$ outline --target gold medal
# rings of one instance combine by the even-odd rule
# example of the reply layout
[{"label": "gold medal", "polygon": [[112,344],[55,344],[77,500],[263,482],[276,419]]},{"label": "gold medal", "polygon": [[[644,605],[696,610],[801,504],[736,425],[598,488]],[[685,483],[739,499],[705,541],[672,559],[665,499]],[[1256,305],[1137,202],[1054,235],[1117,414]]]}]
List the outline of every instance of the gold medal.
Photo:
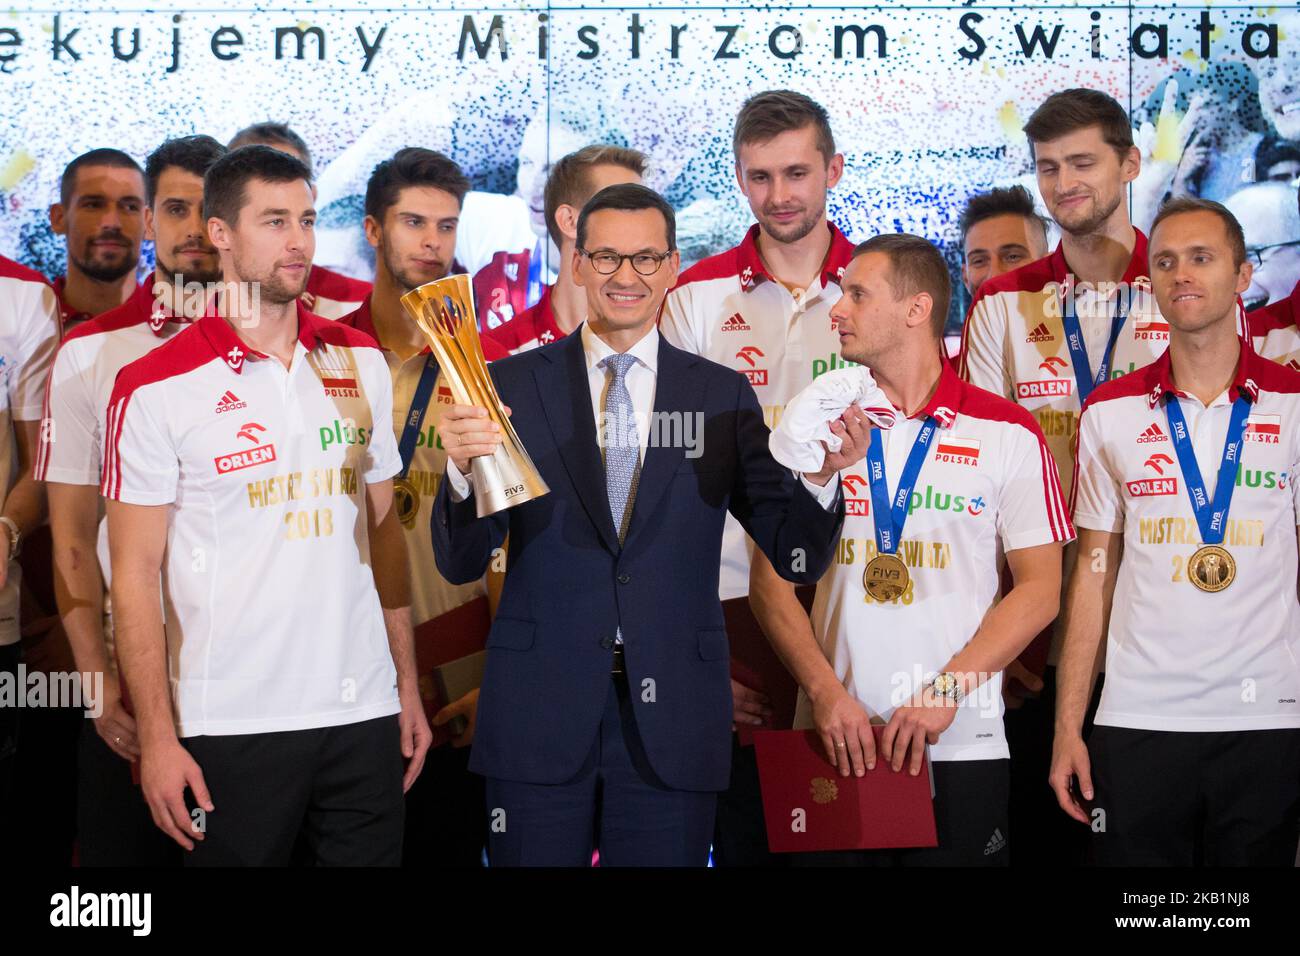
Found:
[{"label": "gold medal", "polygon": [[420,503],[420,494],[414,483],[409,478],[399,477],[394,479],[394,500],[398,518],[402,525],[409,530],[414,527]]},{"label": "gold medal", "polygon": [[871,559],[866,566],[863,576],[863,583],[867,592],[875,601],[882,602],[891,601],[903,595],[907,588],[910,580],[910,572],[902,560],[895,555],[882,553]]},{"label": "gold medal", "polygon": [[1236,574],[1235,561],[1227,550],[1217,545],[1206,545],[1197,550],[1188,561],[1187,568],[1188,578],[1195,587],[1205,592],[1214,593],[1225,589],[1234,582]]}]

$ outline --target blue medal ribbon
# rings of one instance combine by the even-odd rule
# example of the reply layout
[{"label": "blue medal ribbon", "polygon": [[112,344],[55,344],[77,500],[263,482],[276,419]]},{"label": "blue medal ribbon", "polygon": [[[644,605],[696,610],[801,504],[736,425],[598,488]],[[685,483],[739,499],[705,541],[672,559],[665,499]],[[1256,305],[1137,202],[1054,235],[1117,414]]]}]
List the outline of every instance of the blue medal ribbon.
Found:
[{"label": "blue medal ribbon", "polygon": [[1226,520],[1235,486],[1245,428],[1250,406],[1249,399],[1242,394],[1234,401],[1213,501],[1209,498],[1195,455],[1185,417],[1176,397],[1171,396],[1166,400],[1165,411],[1176,453],[1204,545],[1218,545],[1223,541],[1226,530]]},{"label": "blue medal ribbon", "polygon": [[1126,318],[1126,313],[1117,307],[1112,322],[1109,338],[1096,377],[1092,375],[1090,362],[1084,344],[1081,327],[1074,309],[1073,295],[1066,295],[1062,318],[1066,341],[1074,372],[1080,405],[1084,403],[1093,389],[1107,380],[1117,340]]},{"label": "blue medal ribbon", "polygon": [[898,487],[891,501],[885,471],[883,445],[880,428],[873,429],[867,456],[874,519],[873,523],[878,552],[884,554],[895,554],[898,549],[910,502],[911,495],[933,436],[938,427],[938,421],[932,416],[926,418],[907,457]]},{"label": "blue medal ribbon", "polygon": [[403,466],[398,478],[405,478],[409,472],[427,410],[429,401],[432,396],[439,369],[435,356],[430,352],[419,378],[399,443],[399,455]]}]

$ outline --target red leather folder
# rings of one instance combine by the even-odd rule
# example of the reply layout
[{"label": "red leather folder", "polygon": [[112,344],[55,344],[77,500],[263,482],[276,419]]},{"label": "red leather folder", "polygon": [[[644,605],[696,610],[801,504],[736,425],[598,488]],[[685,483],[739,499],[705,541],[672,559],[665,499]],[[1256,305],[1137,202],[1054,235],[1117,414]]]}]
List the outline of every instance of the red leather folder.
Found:
[{"label": "red leather folder", "polygon": [[[789,729],[793,724],[799,687],[771,646],[761,627],[750,609],[747,596],[722,602],[724,620],[730,640],[730,668],[732,678],[743,685],[768,695],[774,713],[763,726],[769,729]],[[737,733],[741,746],[751,746],[756,726],[737,724]],[[815,585],[796,588],[796,593],[806,612],[810,609],[815,590]]]},{"label": "red leather folder", "polygon": [[415,654],[420,693],[433,735],[433,748],[452,739],[446,727],[432,726],[432,719],[449,701],[442,701],[433,672],[437,666],[484,650],[491,623],[489,604],[486,596],[482,596],[414,628]]},{"label": "red leather folder", "polygon": [[[932,847],[937,845],[930,772],[928,758],[916,777],[906,769],[895,773],[881,758],[863,777],[843,776],[827,761],[819,736],[813,731],[759,731],[754,736],[768,842],[772,852],[807,852],[833,850]],[[884,727],[874,726],[877,748]]]}]

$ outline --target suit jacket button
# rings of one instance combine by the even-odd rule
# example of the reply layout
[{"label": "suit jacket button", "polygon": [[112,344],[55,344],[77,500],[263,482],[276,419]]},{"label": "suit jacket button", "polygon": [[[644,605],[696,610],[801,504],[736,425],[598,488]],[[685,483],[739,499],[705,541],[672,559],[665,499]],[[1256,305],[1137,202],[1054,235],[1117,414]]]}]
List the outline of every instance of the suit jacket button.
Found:
[{"label": "suit jacket button", "polygon": [[630,581],[630,575],[625,572],[619,574],[617,579],[620,584],[628,584]]},{"label": "suit jacket button", "polygon": [[613,648],[615,643],[614,639],[608,637],[603,639],[600,643],[602,648],[608,650]]}]

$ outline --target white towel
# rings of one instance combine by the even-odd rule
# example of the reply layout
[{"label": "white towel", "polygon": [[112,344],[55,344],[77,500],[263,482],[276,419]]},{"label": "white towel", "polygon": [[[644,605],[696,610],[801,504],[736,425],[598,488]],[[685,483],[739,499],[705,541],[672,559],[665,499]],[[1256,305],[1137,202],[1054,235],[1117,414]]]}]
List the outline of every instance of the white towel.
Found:
[{"label": "white towel", "polygon": [[859,366],[833,370],[820,375],[787,404],[776,429],[770,434],[769,447],[774,458],[782,464],[802,473],[817,473],[823,468],[826,450],[838,453],[843,441],[830,430],[830,425],[855,403],[873,423],[882,428],[892,428],[899,416],[866,367]]}]

